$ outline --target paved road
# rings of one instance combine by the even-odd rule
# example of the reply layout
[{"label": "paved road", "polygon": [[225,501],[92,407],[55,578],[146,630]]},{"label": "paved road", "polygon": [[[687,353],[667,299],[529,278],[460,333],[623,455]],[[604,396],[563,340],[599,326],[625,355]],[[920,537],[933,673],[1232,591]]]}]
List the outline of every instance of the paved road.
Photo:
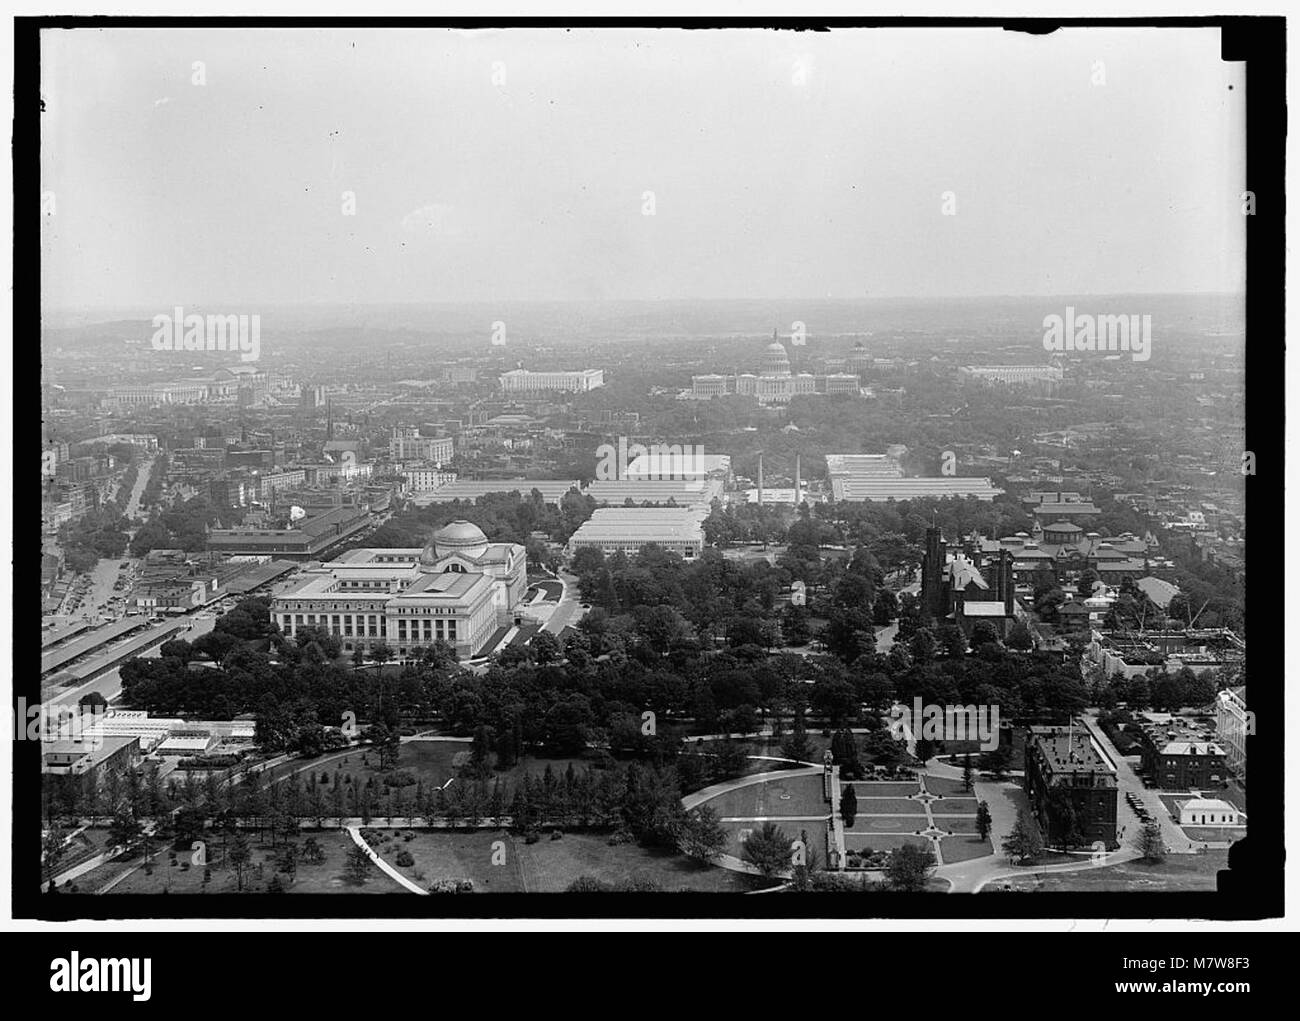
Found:
[{"label": "paved road", "polygon": [[576,577],[562,571],[557,576],[563,587],[563,592],[559,602],[542,629],[557,635],[570,623],[575,623],[585,614],[581,609],[581,600]]},{"label": "paved road", "polygon": [[1117,823],[1124,834],[1120,844],[1130,844],[1134,842],[1143,824],[1128,804],[1124,794],[1130,790],[1145,804],[1151,816],[1159,822],[1166,847],[1171,853],[1195,853],[1196,847],[1176,824],[1156,790],[1147,788],[1128,760],[1121,755],[1097,722],[1095,711],[1088,711],[1084,718],[1095,739],[1116,765],[1119,785]]},{"label": "paved road", "polygon": [[128,520],[133,520],[140,510],[140,500],[151,475],[155,462],[154,458],[150,458],[143,463],[139,467],[135,484],[131,493],[125,509],[125,516]]}]

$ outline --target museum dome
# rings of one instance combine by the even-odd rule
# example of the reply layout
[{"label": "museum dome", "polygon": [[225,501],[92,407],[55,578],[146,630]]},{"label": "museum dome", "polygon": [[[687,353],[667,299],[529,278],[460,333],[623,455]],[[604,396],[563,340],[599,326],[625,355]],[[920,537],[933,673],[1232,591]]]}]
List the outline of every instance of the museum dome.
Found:
[{"label": "museum dome", "polygon": [[420,559],[421,564],[432,564],[451,553],[460,552],[473,556],[477,556],[486,550],[489,544],[482,530],[469,521],[458,520],[449,523],[434,533],[430,542],[425,548]]}]

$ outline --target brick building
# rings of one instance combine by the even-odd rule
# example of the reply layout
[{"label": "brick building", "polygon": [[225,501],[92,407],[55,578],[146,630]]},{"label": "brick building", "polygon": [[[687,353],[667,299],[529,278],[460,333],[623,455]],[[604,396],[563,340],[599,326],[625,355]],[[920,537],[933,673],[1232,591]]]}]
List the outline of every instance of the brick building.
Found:
[{"label": "brick building", "polygon": [[1117,769],[1084,725],[1077,723],[1070,726],[1030,726],[1025,751],[1025,786],[1032,810],[1049,846],[1063,846],[1073,829],[1073,846],[1090,847],[1099,842],[1109,851],[1119,847],[1116,826],[1118,786]]}]

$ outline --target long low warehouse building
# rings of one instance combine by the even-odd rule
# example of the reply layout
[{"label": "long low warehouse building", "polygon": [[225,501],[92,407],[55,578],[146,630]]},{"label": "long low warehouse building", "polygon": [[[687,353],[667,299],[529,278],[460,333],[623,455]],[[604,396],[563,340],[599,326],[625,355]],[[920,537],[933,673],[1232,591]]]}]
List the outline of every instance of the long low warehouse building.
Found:
[{"label": "long low warehouse building", "polygon": [[508,479],[504,480],[458,480],[447,483],[433,490],[421,492],[413,497],[412,503],[422,506],[460,501],[472,503],[484,496],[492,494],[518,492],[526,499],[530,497],[533,490],[538,490],[545,503],[557,505],[567,493],[580,487],[578,480],[548,480]]},{"label": "long low warehouse building", "polygon": [[632,556],[648,545],[655,545],[688,559],[694,559],[702,553],[704,540],[701,518],[698,510],[687,508],[608,507],[595,509],[591,518],[574,533],[568,544],[570,554],[584,548],[597,548],[608,555],[620,551]]},{"label": "long low warehouse building", "polygon": [[971,497],[988,502],[1005,491],[994,486],[989,478],[959,477],[919,477],[915,478],[832,478],[832,494],[835,500],[882,502],[890,500],[897,501],[922,498],[962,498]]},{"label": "long low warehouse building", "polygon": [[647,503],[665,505],[671,501],[678,507],[704,508],[706,515],[712,501],[720,497],[724,488],[723,480],[716,478],[682,480],[600,480],[592,482],[584,492],[599,504],[614,507],[625,507],[629,501],[637,507]]}]

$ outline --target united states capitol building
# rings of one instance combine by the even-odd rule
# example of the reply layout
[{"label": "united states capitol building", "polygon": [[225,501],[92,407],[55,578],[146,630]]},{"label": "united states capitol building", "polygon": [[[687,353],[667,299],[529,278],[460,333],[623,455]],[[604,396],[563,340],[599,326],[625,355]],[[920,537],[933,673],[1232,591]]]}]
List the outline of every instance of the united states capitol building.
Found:
[{"label": "united states capitol building", "polygon": [[483,648],[498,627],[509,626],[526,590],[526,550],[515,543],[490,543],[480,528],[464,520],[451,522],[435,533],[426,548],[361,548],[348,551],[335,560],[306,567],[273,597],[271,617],[290,638],[302,627],[321,627],[339,638],[346,653],[384,641],[400,659],[417,655],[439,639],[449,644],[463,660]]},{"label": "united states capitol building", "polygon": [[684,396],[700,399],[731,395],[751,396],[765,404],[789,402],[796,395],[840,394],[865,395],[858,375],[846,372],[816,374],[804,372],[792,373],[790,357],[785,347],[774,335],[773,341],[767,345],[756,373],[693,375],[691,391]]}]

